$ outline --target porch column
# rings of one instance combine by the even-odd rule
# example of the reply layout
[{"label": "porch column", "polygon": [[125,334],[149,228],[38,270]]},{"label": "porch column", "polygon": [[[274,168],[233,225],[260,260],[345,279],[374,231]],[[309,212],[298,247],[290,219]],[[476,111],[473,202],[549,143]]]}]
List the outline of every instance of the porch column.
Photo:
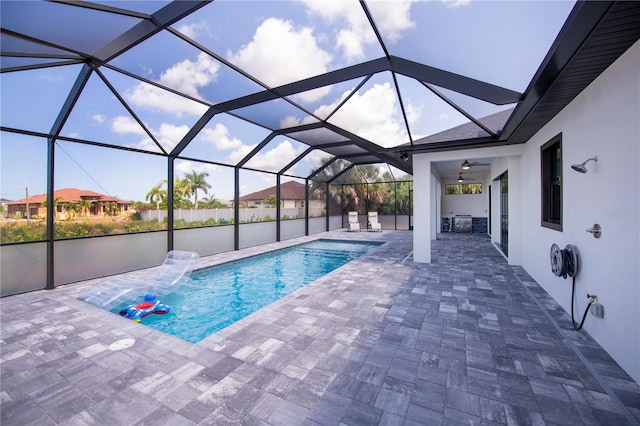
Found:
[{"label": "porch column", "polygon": [[413,156],[413,175],[414,179],[413,204],[414,208],[413,251],[413,258],[415,262],[427,263],[431,263],[431,250],[432,228],[431,223],[432,211],[435,207],[432,206],[432,183],[431,162],[427,154],[418,154]]}]

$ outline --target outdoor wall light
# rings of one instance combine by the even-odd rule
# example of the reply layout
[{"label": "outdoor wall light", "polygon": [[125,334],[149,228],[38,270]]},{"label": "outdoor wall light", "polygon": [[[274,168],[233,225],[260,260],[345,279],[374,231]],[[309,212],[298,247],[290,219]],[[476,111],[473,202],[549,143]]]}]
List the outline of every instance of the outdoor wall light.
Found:
[{"label": "outdoor wall light", "polygon": [[576,171],[582,173],[586,173],[587,171],[586,167],[585,167],[588,162],[593,160],[593,161],[597,162],[598,158],[599,157],[595,156],[584,161],[583,163],[571,165],[571,168]]},{"label": "outdoor wall light", "polygon": [[400,159],[404,161],[408,161],[409,160],[409,156],[407,152],[403,152],[400,157]]}]

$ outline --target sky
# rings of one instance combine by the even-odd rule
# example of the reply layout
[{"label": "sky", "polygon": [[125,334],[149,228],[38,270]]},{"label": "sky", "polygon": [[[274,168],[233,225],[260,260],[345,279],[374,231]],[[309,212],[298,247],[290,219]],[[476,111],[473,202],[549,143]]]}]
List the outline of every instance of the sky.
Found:
[{"label": "sky", "polygon": [[[216,103],[262,91],[263,87],[166,30],[112,60],[111,65],[190,96],[185,98],[106,67],[91,76],[60,135],[121,147],[135,148],[158,154],[162,151],[111,91],[115,89],[165,151],[174,147],[207,109],[205,102]],[[367,4],[390,54],[523,93],[575,3],[568,1],[518,1],[434,0],[430,1],[371,1]],[[384,56],[382,49],[358,1],[301,1],[215,1],[176,23],[172,28],[268,86],[274,87]],[[233,198],[233,169],[219,164],[235,165],[273,130],[318,120],[281,99],[235,111],[240,115],[263,125],[258,126],[227,114],[217,114],[185,150],[175,164],[177,178],[193,170],[208,173],[212,187],[206,195],[220,199]],[[150,155],[59,141],[55,149],[55,189],[70,187],[87,189],[128,200],[142,201],[151,188],[164,180],[167,161],[162,155]],[[75,65],[1,74],[1,126],[49,133],[82,67]],[[2,26],[37,37],[47,36],[74,49],[92,49],[135,24],[137,20],[94,12],[54,3],[45,3],[43,17],[26,19],[24,1],[18,6],[2,1]],[[388,72],[373,75],[328,121],[386,148],[410,141],[392,75]],[[0,150],[0,197],[13,200],[46,192],[47,142],[41,138],[2,131]],[[400,75],[396,76],[413,140],[465,123],[467,119],[430,92],[422,83]],[[291,100],[325,120],[363,80],[357,79],[291,96]],[[292,138],[277,136],[245,166],[266,171],[278,171],[308,147]],[[478,118],[512,106],[493,105],[442,89],[438,89]],[[275,175],[245,171],[240,176],[241,196],[275,184]],[[328,155],[314,150],[287,173],[304,177]],[[103,1],[106,5],[148,12],[166,2]],[[30,58],[3,58],[2,67],[30,63]],[[221,164],[200,163],[191,159],[201,159]],[[3,50],[13,47],[3,39]],[[102,39],[91,38],[95,31]],[[46,29],[40,20],[47,19]]]}]

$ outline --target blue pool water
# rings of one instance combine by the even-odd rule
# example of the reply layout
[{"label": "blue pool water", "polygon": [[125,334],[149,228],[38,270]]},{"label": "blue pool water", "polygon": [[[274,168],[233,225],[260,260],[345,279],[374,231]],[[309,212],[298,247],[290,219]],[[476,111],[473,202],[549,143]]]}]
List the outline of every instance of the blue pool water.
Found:
[{"label": "blue pool water", "polygon": [[315,241],[201,270],[194,271],[189,282],[178,287],[177,291],[162,298],[161,302],[169,305],[172,311],[168,314],[147,316],[142,320],[143,324],[193,343],[197,342],[296,290],[369,251],[381,243],[326,240]]}]

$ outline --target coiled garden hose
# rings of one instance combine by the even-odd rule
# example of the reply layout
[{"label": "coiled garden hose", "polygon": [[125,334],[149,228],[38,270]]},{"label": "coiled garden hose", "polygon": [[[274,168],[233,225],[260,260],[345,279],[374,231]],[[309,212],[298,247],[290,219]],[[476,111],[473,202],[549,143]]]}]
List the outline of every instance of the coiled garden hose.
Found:
[{"label": "coiled garden hose", "polygon": [[595,301],[596,297],[592,295],[587,294],[588,299],[589,297],[589,302],[585,310],[581,321],[579,325],[575,322],[574,316],[575,282],[575,276],[573,276],[572,283],[571,306],[571,317],[573,326],[576,331],[581,330],[585,321],[587,314],[591,306]]}]

